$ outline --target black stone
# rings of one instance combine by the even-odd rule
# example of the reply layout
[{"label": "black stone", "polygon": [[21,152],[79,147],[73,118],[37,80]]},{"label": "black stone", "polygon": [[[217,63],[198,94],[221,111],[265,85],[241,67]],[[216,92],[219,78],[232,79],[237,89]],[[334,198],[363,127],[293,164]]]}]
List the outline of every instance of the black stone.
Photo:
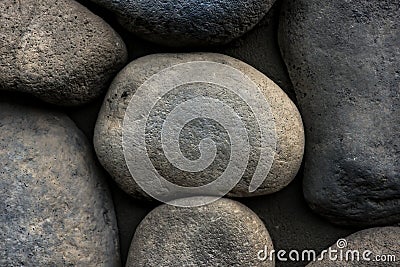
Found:
[{"label": "black stone", "polygon": [[365,226],[391,224],[400,221],[400,86],[400,1],[394,1],[343,1],[285,0],[280,32],[280,44],[287,67],[294,86],[306,129],[306,145],[304,187],[304,194],[311,208],[331,221],[339,224]]},{"label": "black stone", "polygon": [[100,0],[91,0],[115,13],[123,26],[130,31],[150,41],[174,47],[214,45],[227,43],[249,31],[256,25],[273,5],[274,0],[239,0],[235,1],[227,0],[176,0],[170,1],[154,0],[124,1]]}]

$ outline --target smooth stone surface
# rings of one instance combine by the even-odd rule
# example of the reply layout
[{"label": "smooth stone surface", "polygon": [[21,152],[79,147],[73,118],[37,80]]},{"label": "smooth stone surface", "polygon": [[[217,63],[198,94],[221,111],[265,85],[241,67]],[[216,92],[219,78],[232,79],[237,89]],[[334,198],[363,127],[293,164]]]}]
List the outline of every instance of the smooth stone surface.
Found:
[{"label": "smooth stone surface", "polygon": [[193,208],[181,208],[168,205],[162,205],[150,212],[140,224],[135,233],[130,249],[126,266],[130,267],[149,266],[274,266],[274,261],[259,261],[256,254],[266,247],[269,252],[274,248],[267,230],[261,220],[249,209],[240,203],[226,199],[221,199],[216,202],[205,206]]},{"label": "smooth stone surface", "polygon": [[289,0],[284,2],[283,18],[281,22],[280,37],[281,48],[295,89],[305,125],[307,139],[305,159],[304,194],[311,208],[334,223],[361,226],[393,224],[400,221],[400,107],[400,46],[400,6],[398,1],[343,1]]},{"label": "smooth stone surface", "polygon": [[[356,261],[346,260],[346,257],[344,256],[342,261],[331,261],[328,257],[324,257],[324,260],[310,263],[306,267],[356,267],[360,266],[377,267],[395,267],[399,266],[400,258],[400,227],[384,227],[380,228],[374,228],[361,231],[344,238],[347,242],[347,246],[342,250],[345,255],[346,251],[358,251],[360,254],[360,261]],[[331,249],[341,251],[336,244],[331,247]],[[363,253],[368,250],[372,253],[365,254],[366,259],[363,259]],[[348,256],[348,259],[352,259],[352,256]],[[394,259],[390,258],[392,256],[396,257]],[[342,246],[343,242],[338,244]],[[357,259],[357,255],[353,257]],[[341,257],[337,254],[339,259]]]},{"label": "smooth stone surface", "polygon": [[106,184],[94,159],[93,152],[84,136],[67,116],[57,113],[6,103],[1,100],[0,105],[0,246],[0,266],[120,266],[118,235],[117,225],[112,200]]},{"label": "smooth stone surface", "polygon": [[146,39],[160,44],[177,47],[188,46],[200,46],[222,44],[227,43],[240,36],[254,27],[262,18],[273,5],[274,0],[239,0],[235,1],[225,0],[180,0],[168,1],[154,0],[124,1],[100,0],[91,0],[94,2],[110,10],[116,14],[121,24],[128,30]]},{"label": "smooth stone surface", "polygon": [[127,52],[124,42],[116,32],[100,18],[90,12],[87,8],[72,0],[45,0],[41,1],[29,0],[20,1],[12,0],[0,2],[0,31],[0,90],[15,90],[29,93],[41,99],[54,104],[63,105],[75,105],[89,102],[101,94],[106,88],[113,77],[124,65],[127,59]]},{"label": "smooth stone surface", "polygon": [[[304,138],[301,119],[296,107],[279,87],[264,75],[245,63],[224,55],[207,53],[199,53],[195,54],[162,54],[147,56],[134,61],[121,71],[111,85],[99,115],[95,130],[94,140],[96,152],[101,163],[122,188],[131,195],[137,197],[144,197],[144,193],[132,178],[125,161],[122,145],[122,125],[127,107],[138,88],[153,75],[173,66],[187,62],[200,61],[206,61],[217,62],[235,68],[251,79],[262,90],[270,107],[275,124],[277,147],[272,166],[265,180],[255,192],[249,193],[249,185],[253,176],[252,171],[259,162],[255,155],[251,153],[248,167],[241,180],[229,195],[241,197],[267,194],[279,191],[290,183],[297,173],[301,163],[304,143]],[[213,169],[195,174],[180,172],[173,168],[168,168],[169,164],[162,151],[157,150],[155,145],[147,146],[148,156],[158,172],[169,181],[182,186],[198,186],[207,184],[215,180],[225,167],[228,158],[215,157]],[[188,158],[194,160],[198,155],[198,141],[197,136],[182,134],[179,141]],[[213,96],[214,87],[209,88],[202,85],[210,95],[233,106],[244,105],[240,102],[236,103],[224,93],[219,96]],[[155,121],[148,130],[148,136],[153,137],[159,133],[163,120],[154,115]],[[210,131],[218,133],[213,140],[218,144],[227,144],[229,140],[224,139],[224,131],[211,127]],[[204,121],[201,128],[193,127],[192,133],[206,134],[211,124]],[[182,102],[180,96],[168,102],[172,105]],[[223,156],[229,155],[223,146],[220,151]],[[189,100],[193,95],[182,90]],[[169,111],[165,109],[156,112],[163,114]],[[183,89],[189,91],[193,88],[189,86]],[[257,135],[249,136],[257,140]],[[245,117],[250,114],[240,114]]]}]

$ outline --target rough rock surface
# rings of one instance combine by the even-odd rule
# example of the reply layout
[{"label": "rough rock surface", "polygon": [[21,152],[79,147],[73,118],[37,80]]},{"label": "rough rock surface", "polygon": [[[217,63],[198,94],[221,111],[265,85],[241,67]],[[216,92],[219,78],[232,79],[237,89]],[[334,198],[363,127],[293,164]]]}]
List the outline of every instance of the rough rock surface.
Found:
[{"label": "rough rock surface", "polygon": [[50,103],[64,105],[74,105],[88,102],[102,93],[115,73],[122,68],[127,58],[127,54],[125,44],[116,32],[100,18],[95,15],[82,5],[72,0],[26,0],[22,1],[12,0],[0,1],[0,90],[16,90],[32,94]]},{"label": "rough rock surface", "polygon": [[123,26],[130,31],[148,40],[170,46],[196,46],[222,44],[227,43],[237,37],[252,29],[262,18],[274,3],[274,0],[239,0],[235,1],[225,0],[196,0],[192,1],[184,0],[165,1],[157,0],[122,1],[102,0],[91,0],[115,13]]},{"label": "rough rock surface", "polygon": [[83,135],[67,116],[57,113],[47,112],[34,108],[5,103],[1,100],[0,105],[0,266],[120,266],[117,225],[112,201],[104,180],[101,176],[88,143]]},{"label": "rough rock surface", "polygon": [[[352,254],[356,256],[344,256],[342,260],[331,261],[327,255],[324,260],[310,263],[307,267],[356,267],[360,266],[377,267],[395,267],[399,266],[400,260],[400,227],[383,227],[381,228],[374,228],[365,230],[358,232],[338,241],[337,244],[333,245],[330,249],[339,251],[342,250],[344,255],[350,251],[358,251],[360,261],[352,260],[353,258],[357,259],[358,258],[357,254]],[[337,252],[336,256],[340,259],[341,255]],[[318,258],[322,258],[321,254]]]},{"label": "rough rock surface", "polygon": [[[132,196],[139,197],[143,196],[143,192],[132,178],[124,157],[122,142],[122,130],[123,120],[129,103],[134,96],[137,89],[146,81],[155,74],[164,71],[168,68],[189,62],[198,61],[217,62],[235,68],[251,79],[262,91],[270,107],[276,131],[276,148],[271,168],[265,180],[255,192],[249,192],[249,187],[256,167],[260,159],[257,147],[259,137],[250,113],[245,110],[237,110],[243,121],[248,124],[250,143],[252,151],[250,155],[247,169],[238,185],[231,191],[230,195],[238,197],[260,195],[276,192],[288,185],[296,175],[302,160],[304,140],[301,118],[295,106],[281,89],[268,78],[250,66],[238,60],[219,54],[199,53],[197,54],[161,54],[148,56],[135,60],[120,72],[112,84],[99,115],[95,130],[94,143],[99,160],[121,187]],[[180,147],[187,159],[196,160],[199,156],[198,147],[200,140],[208,137],[213,139],[217,146],[219,152],[208,169],[193,174],[179,170],[172,165],[157,142],[164,121],[165,114],[170,112],[171,107],[192,98],[197,94],[195,89],[189,84],[180,88],[182,93],[168,98],[166,102],[158,101],[154,108],[155,116],[149,116],[151,123],[147,124],[147,137],[151,139],[147,144],[147,152],[152,163],[159,174],[172,183],[183,186],[199,186],[207,184],[217,179],[226,168],[230,159],[229,140],[224,129],[210,121],[199,120],[199,125],[189,123],[181,132],[179,139]],[[210,96],[225,102],[232,107],[239,109],[246,105],[235,98],[229,91],[220,92],[218,87],[203,84],[199,87]]]},{"label": "rough rock surface", "polygon": [[335,223],[360,226],[390,224],[400,221],[400,75],[400,1],[343,1],[289,0],[284,2],[283,18],[281,22],[280,41],[282,52],[295,88],[306,130],[307,141],[305,159],[304,195],[312,209]]},{"label": "rough rock surface", "polygon": [[216,202],[201,207],[191,208],[180,208],[164,204],[148,214],[138,227],[132,241],[126,267],[141,266],[274,266],[274,260],[259,261],[257,257],[258,252],[266,247],[268,252],[274,248],[267,230],[261,220],[249,209],[240,203],[226,199],[221,199]]}]

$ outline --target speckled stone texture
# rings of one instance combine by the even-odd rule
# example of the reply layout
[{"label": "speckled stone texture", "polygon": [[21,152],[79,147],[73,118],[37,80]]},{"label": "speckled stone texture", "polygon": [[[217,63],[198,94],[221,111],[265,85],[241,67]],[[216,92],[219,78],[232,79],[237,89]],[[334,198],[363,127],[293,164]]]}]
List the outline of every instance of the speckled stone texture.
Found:
[{"label": "speckled stone texture", "polygon": [[[374,228],[361,231],[344,238],[347,242],[347,246],[342,250],[345,256],[346,251],[358,251],[360,254],[359,261],[355,260],[346,260],[346,256],[343,257],[344,261],[330,261],[328,257],[325,257],[324,260],[310,263],[307,267],[361,267],[365,266],[372,267],[397,267],[400,263],[400,227],[384,227],[380,228]],[[363,258],[363,253],[368,250],[372,253],[370,254],[366,254],[366,259]],[[331,247],[331,249],[340,251],[336,244]],[[353,259],[350,255],[348,259]],[[390,257],[394,255],[394,259]],[[339,254],[335,254],[339,256]],[[356,260],[357,256],[355,256]]]},{"label": "speckled stone texture", "polygon": [[257,257],[258,252],[266,247],[268,252],[274,248],[267,230],[258,216],[245,206],[237,202],[226,199],[221,199],[216,202],[201,207],[189,208],[181,208],[164,204],[155,209],[148,214],[138,227],[133,238],[126,267],[153,266],[270,266],[274,266],[274,260],[259,261]]},{"label": "speckled stone texture", "polygon": [[304,193],[311,208],[331,221],[339,224],[361,226],[393,224],[400,221],[400,74],[400,1],[342,1],[288,0],[284,2],[280,33],[280,41],[282,52],[295,88],[306,131],[307,140],[305,158]]},{"label": "speckled stone texture", "polygon": [[128,30],[140,36],[145,39],[165,45],[177,47],[188,46],[200,46],[222,44],[227,43],[240,36],[251,29],[258,23],[271,7],[275,1],[273,0],[239,0],[235,1],[227,0],[175,0],[171,1],[151,0],[125,1],[99,0],[90,0],[110,10],[116,14],[121,24]]},{"label": "speckled stone texture", "polygon": [[0,100],[0,262],[0,266],[120,266],[118,233],[112,200],[105,182],[94,160],[92,151],[84,136],[67,116],[57,113],[6,103]]},{"label": "speckled stone texture", "polygon": [[62,105],[75,105],[89,102],[101,94],[108,85],[110,80],[125,64],[127,57],[127,52],[124,42],[114,30],[100,18],[90,12],[87,8],[72,0],[26,0],[22,1],[12,0],[0,1],[0,90],[15,90],[29,93],[50,103]]},{"label": "speckled stone texture", "polygon": [[[117,182],[126,192],[135,197],[143,197],[145,194],[132,178],[125,161],[122,144],[122,129],[123,121],[127,107],[138,88],[155,73],[181,63],[197,61],[208,61],[221,63],[235,68],[251,79],[263,92],[270,107],[275,124],[277,141],[275,157],[267,177],[258,189],[254,192],[249,193],[249,185],[253,175],[254,169],[258,162],[256,156],[252,155],[246,172],[237,186],[230,192],[230,196],[242,197],[269,194],[280,190],[289,184],[296,175],[301,164],[304,144],[304,137],[301,119],[296,107],[279,87],[264,75],[245,63],[230,57],[219,54],[202,53],[194,54],[161,54],[148,56],[135,60],[120,72],[113,82],[101,109],[95,129],[94,144],[99,160]],[[200,172],[195,176],[176,171],[174,168],[170,168],[162,152],[152,146],[148,150],[149,156],[157,170],[162,176],[175,184],[183,186],[198,186],[207,184],[218,178],[217,174],[226,168],[226,164],[229,159],[229,153],[222,153],[224,158],[216,157],[212,165],[216,172],[209,172],[210,175],[203,175],[206,171]],[[188,158],[192,159],[198,157],[196,148],[199,144],[196,135],[186,135],[182,133],[180,141],[181,147],[189,149]],[[230,143],[224,139],[224,132],[217,127],[213,129],[218,133],[213,140],[218,144]],[[158,120],[148,131],[148,136],[156,136],[160,130]],[[218,98],[230,105],[235,106],[227,93],[212,96]],[[193,132],[204,132],[211,127],[207,124],[200,127],[193,127]],[[173,105],[180,101],[179,97],[171,100]],[[190,85],[183,90],[190,91]],[[188,99],[193,97],[187,92]],[[249,115],[244,113],[240,115],[245,117]],[[257,135],[250,137],[257,139]],[[164,114],[161,110],[158,114]]]}]

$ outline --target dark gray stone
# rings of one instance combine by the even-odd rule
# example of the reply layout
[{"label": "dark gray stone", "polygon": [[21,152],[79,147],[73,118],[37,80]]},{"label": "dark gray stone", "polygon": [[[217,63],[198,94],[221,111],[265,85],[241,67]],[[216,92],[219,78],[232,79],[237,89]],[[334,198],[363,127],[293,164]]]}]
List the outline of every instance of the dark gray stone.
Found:
[{"label": "dark gray stone", "polygon": [[266,247],[269,252],[274,248],[266,228],[258,216],[245,206],[237,202],[226,199],[221,199],[216,202],[201,207],[181,208],[164,204],[148,214],[138,227],[133,238],[126,266],[130,267],[149,266],[267,266],[274,266],[274,260],[259,261],[257,257],[258,252]]},{"label": "dark gray stone", "polygon": [[31,0],[18,1],[14,0],[8,0],[0,2],[0,31],[0,90],[15,90],[30,93],[50,103],[62,105],[75,105],[85,103],[100,95],[108,85],[111,78],[126,62],[127,54],[124,42],[114,30],[100,18],[95,15],[82,5],[72,0],[45,0],[41,1]]},{"label": "dark gray stone", "polygon": [[83,135],[68,117],[59,113],[45,111],[30,107],[25,107],[0,101],[0,262],[0,266],[120,266],[118,233],[112,200],[105,182],[95,162],[91,148]]},{"label": "dark gray stone", "polygon": [[335,223],[361,226],[391,224],[400,221],[400,86],[400,1],[345,1],[287,0],[284,4],[280,33],[280,44],[296,93],[306,128],[307,139],[305,160],[304,193],[311,208]]},{"label": "dark gray stone", "polygon": [[[333,254],[338,257],[338,261],[330,260],[328,254],[321,255],[317,256],[321,259],[323,255],[323,260],[313,262],[307,265],[307,267],[361,267],[365,266],[372,267],[398,267],[400,262],[400,227],[384,227],[380,228],[374,228],[361,231],[358,232],[338,241],[335,245],[331,246],[331,250],[342,251],[343,253],[343,260],[341,260],[340,252]],[[350,251],[355,251],[355,254],[349,255]]]},{"label": "dark gray stone", "polygon": [[221,44],[227,43],[240,36],[251,29],[257,24],[270,8],[275,0],[240,0],[236,1],[224,0],[191,0],[193,1],[183,0],[164,1],[158,0],[121,1],[103,0],[91,0],[110,10],[116,14],[120,22],[125,28],[147,40],[170,46],[199,46]]},{"label": "dark gray stone", "polygon": [[[230,57],[219,54],[203,53],[191,54],[162,54],[147,56],[136,60],[131,63],[119,73],[110,88],[99,115],[95,130],[94,141],[96,152],[100,161],[105,168],[117,182],[126,192],[135,197],[142,197],[146,195],[132,177],[124,157],[122,137],[123,129],[123,120],[129,104],[139,87],[155,74],[160,73],[171,67],[194,61],[198,62],[202,61],[215,62],[234,68],[251,79],[262,91],[271,109],[271,115],[275,124],[276,146],[271,168],[265,180],[255,192],[249,192],[249,188],[256,166],[260,163],[257,144],[259,140],[255,123],[248,123],[254,115],[246,109],[240,110],[247,105],[228,90],[222,91],[216,86],[208,84],[198,85],[202,93],[219,100],[234,108],[248,127],[252,151],[249,158],[249,164],[241,180],[231,192],[230,196],[242,197],[269,194],[279,191],[290,183],[297,173],[301,163],[304,143],[304,139],[301,119],[296,107],[282,90],[264,75],[245,63]],[[147,135],[151,142],[146,144],[147,153],[156,171],[164,178],[175,184],[187,187],[195,187],[207,184],[217,179],[226,168],[227,162],[231,159],[229,149],[230,142],[226,136],[225,130],[207,121],[199,121],[200,125],[187,125],[190,130],[183,128],[180,137],[180,145],[187,158],[193,160],[199,157],[197,148],[201,139],[209,133],[214,134],[213,138],[218,148],[218,153],[210,167],[203,171],[192,173],[179,170],[173,166],[165,155],[165,150],[158,145],[159,136],[165,120],[164,115],[171,113],[170,109],[198,95],[196,89],[192,85],[186,84],[178,88],[179,92],[175,94],[168,93],[171,97],[163,96],[154,106],[148,120]],[[158,88],[151,88],[151,94],[159,90],[163,85]]]}]

